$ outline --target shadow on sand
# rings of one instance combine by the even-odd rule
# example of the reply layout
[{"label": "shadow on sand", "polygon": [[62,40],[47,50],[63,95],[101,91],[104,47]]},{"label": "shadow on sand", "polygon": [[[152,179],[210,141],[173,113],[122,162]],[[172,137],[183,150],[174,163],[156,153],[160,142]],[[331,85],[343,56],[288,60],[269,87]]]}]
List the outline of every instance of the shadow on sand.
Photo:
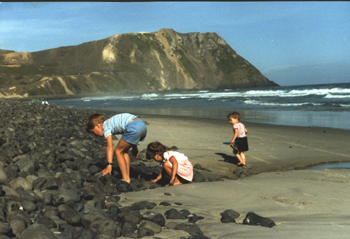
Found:
[{"label": "shadow on sand", "polygon": [[221,161],[222,161],[237,165],[238,162],[239,164],[239,161],[235,156],[229,155],[222,153],[215,153],[215,154],[220,156],[224,159],[222,160],[218,160]]}]

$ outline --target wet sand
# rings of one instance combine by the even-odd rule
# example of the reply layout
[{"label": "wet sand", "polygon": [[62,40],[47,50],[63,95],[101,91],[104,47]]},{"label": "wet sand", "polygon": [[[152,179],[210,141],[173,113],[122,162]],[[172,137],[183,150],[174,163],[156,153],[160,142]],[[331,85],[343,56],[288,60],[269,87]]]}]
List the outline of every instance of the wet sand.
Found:
[{"label": "wet sand", "polygon": [[[285,126],[251,123],[247,123],[242,121],[248,129],[248,139],[249,149],[246,153],[247,168],[254,174],[263,172],[280,171],[286,171],[296,169],[300,169],[324,163],[341,162],[350,162],[350,149],[349,130],[345,130],[326,128]],[[140,149],[146,148],[148,143],[156,140],[170,147],[174,145],[178,147],[178,151],[187,155],[193,164],[199,163],[204,167],[218,173],[223,173],[230,176],[232,172],[238,168],[235,164],[237,160],[234,156],[229,145],[222,144],[231,140],[233,135],[232,127],[227,120],[219,120],[188,117],[141,115],[142,119],[147,122],[148,133],[144,142],[140,142]]]},{"label": "wet sand", "polygon": [[[146,191],[125,193],[121,194],[121,206],[127,206],[141,200],[147,200],[158,204],[163,201],[171,202],[172,206],[161,206],[151,210],[161,212],[173,208],[180,210],[185,209],[205,218],[197,222],[206,237],[212,238],[348,238],[350,231],[349,218],[350,214],[349,197],[350,175],[348,169],[301,170],[313,165],[336,162],[350,162],[349,131],[326,128],[293,127],[247,123],[243,121],[248,129],[249,150],[246,154],[247,162],[247,168],[253,175],[249,177],[211,182],[205,182],[169,187],[164,187]],[[188,117],[141,115],[142,119],[148,123],[148,134],[144,142],[140,142],[139,149],[145,149],[150,142],[157,140],[168,146],[178,146],[178,151],[187,155],[193,164],[199,163],[203,167],[211,170],[211,175],[225,175],[229,178],[237,178],[233,172],[242,168],[237,166],[231,148],[223,143],[229,141],[232,137],[232,127],[227,120],[216,120]],[[242,222],[246,214],[250,211],[273,220],[277,225],[271,228],[259,226],[242,225]],[[236,223],[220,223],[220,213],[227,209],[232,209],[240,213],[240,217],[236,219]],[[178,238],[182,236],[189,237],[188,232],[165,229],[155,236],[162,238]],[[184,222],[184,220],[170,220],[166,223],[173,221]],[[171,193],[170,197],[164,193]]]}]

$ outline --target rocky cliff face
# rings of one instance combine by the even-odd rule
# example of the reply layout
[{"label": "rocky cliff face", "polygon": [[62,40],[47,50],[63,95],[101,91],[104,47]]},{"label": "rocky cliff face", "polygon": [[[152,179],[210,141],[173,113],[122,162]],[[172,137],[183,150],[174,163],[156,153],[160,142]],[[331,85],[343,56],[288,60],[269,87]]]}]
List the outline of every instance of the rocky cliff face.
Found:
[{"label": "rocky cliff face", "polygon": [[195,89],[215,89],[255,87],[278,86],[274,82],[270,81],[245,59],[240,56],[219,36],[215,33],[192,33],[182,34],[169,29],[163,29],[152,33],[135,33],[116,35],[102,40],[90,42],[75,46],[63,47],[30,53],[26,52],[0,51],[0,93],[4,96],[24,96],[70,94],[80,94],[129,91],[142,92]]}]

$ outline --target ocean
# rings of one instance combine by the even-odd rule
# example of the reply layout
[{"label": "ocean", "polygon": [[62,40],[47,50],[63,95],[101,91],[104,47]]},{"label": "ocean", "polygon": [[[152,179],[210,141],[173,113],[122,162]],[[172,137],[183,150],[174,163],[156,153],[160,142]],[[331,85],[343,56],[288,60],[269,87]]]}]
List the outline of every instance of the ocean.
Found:
[{"label": "ocean", "polygon": [[251,122],[281,125],[312,127],[324,127],[350,130],[350,83],[339,83],[335,84],[306,85],[250,89],[242,89],[238,90],[228,89],[220,91],[201,90],[197,91],[184,91],[173,93],[166,92],[160,93],[131,94],[129,95],[117,93],[110,94],[103,96],[96,96],[68,99],[56,99],[49,100],[49,105],[58,105],[64,107],[83,109],[110,109],[120,112],[127,112],[135,114],[153,114],[166,115],[189,116],[218,119],[226,119],[227,114],[232,111],[238,111],[241,115],[241,122]]}]

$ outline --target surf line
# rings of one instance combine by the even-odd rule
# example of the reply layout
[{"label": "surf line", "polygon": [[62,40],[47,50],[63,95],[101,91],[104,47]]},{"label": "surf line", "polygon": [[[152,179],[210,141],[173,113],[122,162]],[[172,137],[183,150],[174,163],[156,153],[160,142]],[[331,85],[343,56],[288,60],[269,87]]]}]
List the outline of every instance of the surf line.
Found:
[{"label": "surf line", "polygon": [[[280,142],[293,145],[302,147],[312,149],[323,152],[327,153],[341,156],[345,157],[350,158],[350,156],[348,155],[343,154],[329,151],[321,149],[308,146],[298,144],[290,142],[284,141],[277,141]],[[264,139],[259,137],[253,136],[255,138],[262,139]],[[266,140],[265,138],[264,140]]]}]

